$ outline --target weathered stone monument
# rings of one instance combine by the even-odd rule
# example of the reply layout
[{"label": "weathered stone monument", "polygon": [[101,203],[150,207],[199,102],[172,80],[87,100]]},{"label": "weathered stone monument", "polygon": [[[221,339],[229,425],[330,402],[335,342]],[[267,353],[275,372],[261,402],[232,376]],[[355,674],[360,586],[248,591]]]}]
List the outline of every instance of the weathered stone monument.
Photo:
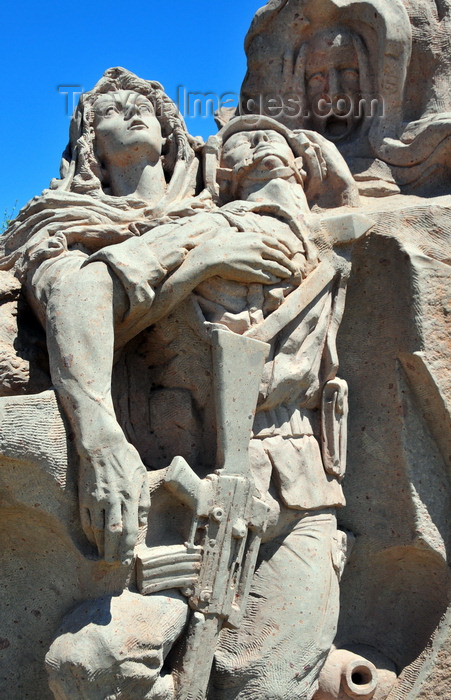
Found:
[{"label": "weathered stone monument", "polygon": [[449,556],[451,541],[450,423],[451,97],[450,2],[429,0],[270,0],[255,16],[245,41],[248,63],[238,110],[218,113],[219,131],[204,144],[189,135],[177,109],[158,82],[143,80],[122,68],[111,68],[81,100],[71,122],[69,144],[63,154],[60,177],[24,207],[0,241],[0,524],[1,532],[0,695],[11,700],[333,700],[421,700],[451,697],[451,630]]}]

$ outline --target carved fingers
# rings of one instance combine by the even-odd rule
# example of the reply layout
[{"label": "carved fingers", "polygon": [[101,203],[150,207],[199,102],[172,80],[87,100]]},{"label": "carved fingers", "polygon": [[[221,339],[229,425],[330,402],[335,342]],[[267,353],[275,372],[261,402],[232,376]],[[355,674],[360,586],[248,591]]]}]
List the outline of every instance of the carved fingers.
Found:
[{"label": "carved fingers", "polygon": [[150,505],[150,500],[146,470],[134,448],[124,440],[124,445],[113,452],[108,449],[98,449],[81,460],[79,478],[79,495],[81,523],[88,540],[97,548],[100,558],[111,564],[120,562],[126,566],[131,562],[139,528],[147,516]]},{"label": "carved fingers", "polygon": [[306,194],[309,201],[316,198],[322,193],[324,198],[328,201],[328,206],[340,206],[344,205],[357,206],[359,202],[358,188],[346,162],[335,146],[323,136],[317,132],[304,130],[303,134],[308,138],[317,155],[317,162],[313,177],[309,178]]},{"label": "carved fingers", "polygon": [[[131,563],[134,549],[137,540],[139,524],[138,513],[138,503],[136,499],[121,502],[122,533],[116,548],[111,548],[108,559],[105,551],[105,561],[108,563],[113,563],[118,560],[125,565]],[[114,531],[105,529],[105,539],[110,539],[114,545],[115,543]]]},{"label": "carved fingers", "polygon": [[265,232],[238,232],[230,227],[219,231],[213,236],[200,241],[197,247],[189,253],[194,264],[203,265],[206,272],[205,277],[216,275],[226,279],[244,283],[255,283],[272,284],[281,279],[286,279],[299,273],[299,267],[291,258],[299,249],[299,242],[294,235],[289,233],[277,235],[271,235]]},{"label": "carved fingers", "polygon": [[[271,261],[279,266],[281,271],[285,275],[287,272],[288,276],[296,274],[297,270],[296,266],[291,259],[291,252],[284,242],[279,240],[276,240],[268,236],[264,236],[261,240],[261,252],[262,260]],[[260,251],[260,244],[256,249]]]},{"label": "carved fingers", "polygon": [[46,229],[51,237],[59,234],[63,235],[68,246],[72,246],[78,243],[82,243],[84,247],[93,252],[106,245],[117,244],[127,239],[131,236],[128,226],[116,224],[115,225],[104,223],[100,224],[80,223],[69,225],[56,222],[48,225]]},{"label": "carved fingers", "polygon": [[140,494],[138,508],[138,515],[139,525],[142,526],[146,525],[149,512],[151,504],[151,500],[150,495],[147,473],[143,481]]},{"label": "carved fingers", "polygon": [[297,236],[286,225],[286,227],[278,229],[275,234],[270,236],[274,246],[274,244],[282,250],[285,248],[288,252],[286,253],[291,257],[299,253],[303,247]]},{"label": "carved fingers", "polygon": [[109,507],[107,507],[104,513],[105,517],[104,526],[98,533],[97,544],[99,555],[108,562],[114,562],[116,559],[116,553],[119,551],[123,534],[123,511],[120,503],[116,502]]}]

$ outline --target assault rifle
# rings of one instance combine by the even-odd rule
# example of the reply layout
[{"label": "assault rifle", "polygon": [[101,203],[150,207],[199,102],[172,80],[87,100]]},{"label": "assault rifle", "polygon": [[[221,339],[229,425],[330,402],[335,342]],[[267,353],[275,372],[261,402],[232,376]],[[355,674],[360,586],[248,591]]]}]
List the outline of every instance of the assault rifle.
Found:
[{"label": "assault rifle", "polygon": [[259,387],[265,360],[269,350],[268,344],[224,330],[213,329],[212,341],[217,417],[218,447],[217,470],[201,480],[182,457],[175,457],[168,469],[165,479],[166,487],[194,511],[190,534],[186,545],[188,554],[197,555],[201,544],[202,554],[199,576],[189,592],[189,602],[192,612],[187,632],[177,656],[173,673],[175,682],[177,700],[205,700],[218,636],[223,626],[237,628],[242,620],[256,564],[261,538],[267,524],[267,506],[258,497],[250,467],[248,450]]}]

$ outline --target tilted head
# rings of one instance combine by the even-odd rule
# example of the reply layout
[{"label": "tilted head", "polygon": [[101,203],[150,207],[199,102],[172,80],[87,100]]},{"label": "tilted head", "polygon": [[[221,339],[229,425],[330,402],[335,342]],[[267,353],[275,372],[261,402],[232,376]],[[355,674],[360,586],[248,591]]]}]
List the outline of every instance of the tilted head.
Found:
[{"label": "tilted head", "polygon": [[303,187],[307,174],[303,167],[305,162],[308,171],[321,171],[321,165],[311,144],[303,134],[291,132],[283,125],[270,118],[257,116],[247,116],[233,119],[217,134],[209,139],[205,147],[205,177],[207,186],[214,197],[222,203],[240,198],[245,187],[252,183],[259,182],[263,184],[271,179],[279,178],[291,181]]},{"label": "tilted head", "polygon": [[297,182],[303,186],[302,157],[296,158],[285,137],[277,131],[270,129],[257,129],[250,131],[241,131],[230,136],[223,144],[217,177],[220,187],[222,179],[235,181],[234,189],[237,196],[242,196],[240,190],[254,183],[264,183],[271,179],[278,178],[286,179],[295,178]]},{"label": "tilted head", "polygon": [[82,193],[102,192],[108,185],[104,180],[104,163],[110,158],[118,159],[136,157],[143,151],[157,159],[162,159],[166,180],[170,182],[177,164],[182,163],[187,167],[195,157],[187,130],[175,104],[164,92],[160,83],[141,79],[125,69],[119,67],[109,69],[91,91],[83,93],[71,122],[69,143],[63,155],[60,172],[61,180],[52,181],[52,189],[60,188]]},{"label": "tilted head", "polygon": [[95,100],[92,106],[94,117],[93,123],[94,131],[94,153],[100,164],[115,163],[124,166],[139,159],[146,158],[149,162],[157,163],[162,153],[163,141],[160,123],[155,114],[155,109],[149,98],[135,91],[120,90],[99,95]]}]

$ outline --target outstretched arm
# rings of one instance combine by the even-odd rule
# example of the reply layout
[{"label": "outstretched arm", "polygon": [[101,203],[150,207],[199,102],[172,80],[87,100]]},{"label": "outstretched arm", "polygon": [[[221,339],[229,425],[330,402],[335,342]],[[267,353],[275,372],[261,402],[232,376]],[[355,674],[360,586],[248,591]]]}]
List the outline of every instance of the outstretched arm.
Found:
[{"label": "outstretched arm", "polygon": [[[50,368],[53,383],[71,428],[79,460],[78,482],[81,523],[86,536],[106,561],[127,563],[132,558],[140,520],[144,521],[150,505],[146,470],[136,450],[127,440],[116,419],[111,393],[111,382],[114,351],[133,336],[133,328],[121,336],[118,332],[130,310],[130,300],[126,283],[127,269],[122,279],[118,272],[125,267],[120,261],[120,252],[127,249],[128,241],[110,247],[118,250],[118,267],[115,273],[105,262],[67,251],[66,244],[71,231],[48,236],[30,253],[28,283],[30,301],[46,328]],[[139,260],[142,290],[149,292],[149,296],[143,295],[142,306],[152,305],[153,292],[149,277],[156,286],[168,272],[183,261],[187,251],[182,245],[183,235],[156,240],[155,250]]]},{"label": "outstretched arm", "polygon": [[111,394],[111,378],[114,349],[114,327],[123,315],[126,302],[125,293],[106,265],[100,262],[81,267],[77,260],[69,260],[71,255],[56,259],[51,265],[59,267],[59,275],[52,270],[53,281],[48,296],[46,308],[47,340],[52,380],[72,430],[79,457],[79,501],[82,526],[89,541],[98,548],[99,555],[108,562],[120,561],[126,563],[131,559],[138,532],[139,519],[147,515],[149,500],[146,471],[135,448],[128,443],[116,420]]}]

